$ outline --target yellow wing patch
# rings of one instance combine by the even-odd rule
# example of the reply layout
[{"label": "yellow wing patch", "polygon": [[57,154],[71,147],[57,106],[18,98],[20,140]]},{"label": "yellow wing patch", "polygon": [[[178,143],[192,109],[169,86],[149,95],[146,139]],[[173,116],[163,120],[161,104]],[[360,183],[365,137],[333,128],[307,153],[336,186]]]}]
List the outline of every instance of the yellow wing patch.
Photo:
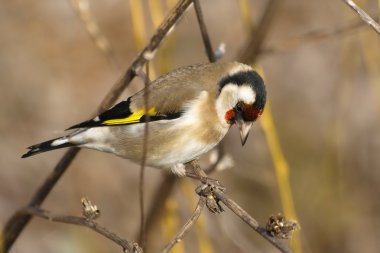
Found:
[{"label": "yellow wing patch", "polygon": [[[136,112],[125,118],[119,119],[112,119],[102,122],[102,124],[107,125],[118,125],[125,124],[138,123],[143,116],[146,115],[145,110],[146,109],[143,109]],[[148,115],[152,116],[157,114],[155,108],[150,108],[148,112]]]}]

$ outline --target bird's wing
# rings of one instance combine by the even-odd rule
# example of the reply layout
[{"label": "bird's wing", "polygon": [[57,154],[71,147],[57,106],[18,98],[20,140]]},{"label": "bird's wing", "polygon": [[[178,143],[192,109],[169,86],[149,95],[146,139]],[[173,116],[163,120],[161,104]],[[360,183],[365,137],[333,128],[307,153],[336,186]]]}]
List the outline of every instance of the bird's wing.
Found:
[{"label": "bird's wing", "polygon": [[183,70],[178,72],[180,73],[175,72],[170,75],[164,76],[152,82],[148,89],[149,93],[148,98],[149,103],[148,110],[145,110],[145,99],[146,89],[142,90],[126,100],[122,101],[111,108],[92,119],[75,125],[67,129],[95,127],[105,126],[124,125],[146,122],[147,114],[149,121],[168,120],[178,118],[180,117],[185,109],[185,105],[197,98],[201,91],[204,90],[203,85],[199,80],[189,79],[187,75],[191,74],[191,71],[189,72]]}]

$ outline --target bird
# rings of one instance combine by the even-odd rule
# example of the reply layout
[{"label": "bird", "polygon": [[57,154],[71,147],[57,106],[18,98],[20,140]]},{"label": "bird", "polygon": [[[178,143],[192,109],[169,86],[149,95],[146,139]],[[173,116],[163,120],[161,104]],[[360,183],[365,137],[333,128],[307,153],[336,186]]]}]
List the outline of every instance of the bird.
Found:
[{"label": "bird", "polygon": [[[22,158],[29,157],[47,151],[68,147],[75,147],[92,149],[113,154],[137,162],[142,162],[144,151],[145,125],[148,121],[147,146],[145,156],[145,165],[169,170],[180,177],[186,175],[185,164],[198,158],[216,146],[225,136],[230,128],[235,125],[239,128],[242,147],[246,142],[252,124],[262,115],[266,102],[266,90],[263,79],[251,66],[237,62],[217,62],[215,63],[201,63],[177,68],[151,82],[148,86],[93,118],[72,126],[65,130],[74,130],[72,133],[31,146]],[[149,97],[147,107],[145,97],[147,92]]]}]

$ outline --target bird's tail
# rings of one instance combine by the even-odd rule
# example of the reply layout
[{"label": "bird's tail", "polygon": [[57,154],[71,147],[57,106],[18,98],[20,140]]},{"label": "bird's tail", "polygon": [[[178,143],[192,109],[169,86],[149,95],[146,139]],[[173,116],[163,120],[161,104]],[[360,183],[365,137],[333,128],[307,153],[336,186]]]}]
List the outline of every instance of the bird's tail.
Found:
[{"label": "bird's tail", "polygon": [[21,156],[24,158],[38,154],[44,152],[62,148],[67,147],[75,146],[75,144],[71,143],[70,144],[69,137],[68,139],[67,136],[63,137],[62,137],[43,142],[39,144],[38,144],[28,147],[29,151]]}]

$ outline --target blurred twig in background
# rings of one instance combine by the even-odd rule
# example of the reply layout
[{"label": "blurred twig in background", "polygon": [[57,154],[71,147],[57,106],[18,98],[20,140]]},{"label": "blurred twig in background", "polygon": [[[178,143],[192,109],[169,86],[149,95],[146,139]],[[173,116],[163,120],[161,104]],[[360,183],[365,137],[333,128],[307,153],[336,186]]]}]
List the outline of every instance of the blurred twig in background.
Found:
[{"label": "blurred twig in background", "polygon": [[[272,46],[266,46],[261,49],[259,53],[261,55],[274,54],[281,53],[301,47],[308,45],[312,43],[316,43],[324,40],[334,38],[340,36],[347,35],[361,28],[365,27],[366,23],[360,22],[353,22],[338,28],[333,29],[329,30],[319,30],[311,31],[300,36],[283,40],[278,45]],[[376,18],[375,20],[377,21],[380,19]]]},{"label": "blurred twig in background", "polygon": [[166,253],[170,251],[174,246],[174,245],[182,240],[185,235],[192,227],[198,219],[202,211],[205,204],[205,199],[204,197],[200,197],[197,205],[193,213],[189,219],[176,235],[175,238],[170,241],[164,248],[161,252],[162,253]]},{"label": "blurred twig in background", "polygon": [[362,9],[358,6],[357,6],[355,2],[351,0],[343,0],[346,4],[356,12],[362,20],[366,23],[374,30],[380,35],[380,25],[373,19]]},{"label": "blurred twig in background", "polygon": [[145,29],[146,25],[145,24],[144,13],[142,3],[142,1],[138,0],[130,0],[129,2],[131,11],[130,12],[132,21],[133,35],[134,41],[138,51],[139,50],[140,50],[146,42],[146,36]]},{"label": "blurred twig in background", "polygon": [[148,86],[150,85],[149,72],[149,62],[147,62],[145,66],[146,66],[146,73],[144,76],[144,88],[146,92],[144,97],[145,107],[145,126],[144,131],[143,150],[143,154],[141,159],[140,178],[139,184],[140,208],[140,230],[141,234],[140,235],[141,241],[139,241],[141,247],[144,251],[146,244],[146,234],[145,225],[144,190],[144,186],[145,166],[148,147],[149,123],[150,116],[148,112],[149,110],[149,91]]},{"label": "blurred twig in background", "polygon": [[282,252],[285,253],[289,253],[293,252],[292,250],[287,247],[284,243],[279,240],[275,238],[270,234],[268,232],[265,228],[261,227],[257,221],[252,217],[242,208],[224,193],[218,189],[213,189],[213,191],[218,200],[222,201],[228,208],[232,211],[247,224],[263,237],[271,243]]},{"label": "blurred twig in background", "polygon": [[71,0],[72,5],[85,25],[87,31],[97,47],[102,51],[112,65],[117,69],[121,69],[121,67],[117,60],[114,50],[108,40],[101,31],[95,19],[91,13],[89,4],[88,0]]}]

